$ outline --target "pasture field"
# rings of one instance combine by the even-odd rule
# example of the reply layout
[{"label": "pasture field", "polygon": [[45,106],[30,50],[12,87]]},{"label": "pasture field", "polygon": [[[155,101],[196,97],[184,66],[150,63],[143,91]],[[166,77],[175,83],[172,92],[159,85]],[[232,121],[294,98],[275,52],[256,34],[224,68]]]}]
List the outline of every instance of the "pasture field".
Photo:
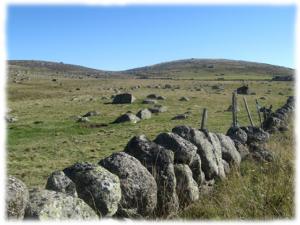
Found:
[{"label": "pasture field", "polygon": [[[231,124],[232,117],[231,112],[226,111],[231,103],[232,91],[244,84],[240,81],[210,81],[188,80],[132,79],[102,79],[86,78],[82,79],[48,76],[29,76],[31,80],[26,80],[20,83],[14,83],[9,79],[7,83],[7,106],[12,110],[10,115],[17,117],[18,121],[7,124],[7,173],[20,179],[30,187],[44,187],[50,173],[56,170],[60,170],[77,162],[86,161],[95,163],[114,152],[122,151],[128,142],[134,135],[144,134],[152,140],[161,132],[170,132],[175,125],[189,125],[193,127],[199,127],[202,110],[205,106],[208,110],[207,128],[211,131],[225,133]],[[275,152],[276,160],[272,163],[260,163],[250,160],[243,162],[239,171],[233,171],[226,181],[217,183],[214,190],[210,194],[202,196],[199,201],[180,213],[178,217],[186,219],[255,219],[290,218],[294,217],[294,163],[295,159],[294,144],[293,121],[288,132],[273,134],[268,145],[270,150]],[[256,98],[263,107],[273,105],[273,109],[277,109],[286,102],[287,96],[294,95],[294,82],[280,82],[256,81],[252,80],[246,82],[255,94],[246,96],[255,125],[259,125],[255,105]],[[135,114],[141,109],[151,107],[142,103],[146,96],[153,93],[164,96],[167,100],[159,100],[159,104],[169,107],[168,111],[157,115],[152,115],[152,119],[142,120],[136,124],[125,123],[119,124],[110,124],[121,114],[131,111]],[[111,95],[116,94],[115,90],[132,93],[137,99],[134,103],[121,105],[111,104]],[[108,126],[92,128],[76,122],[74,116],[83,115],[89,111],[99,111],[101,115],[90,117],[91,123],[102,123]],[[240,125],[249,125],[248,119],[243,103],[242,96],[238,96],[239,109],[238,120]],[[183,120],[171,120],[172,116],[191,111],[190,118]],[[166,84],[181,87],[178,89],[166,89],[162,88]],[[221,84],[225,90],[213,90],[212,85]],[[183,96],[189,97],[190,101],[178,101]],[[58,80],[52,82],[53,77]],[[141,88],[132,88],[139,85]],[[161,88],[155,88],[159,84]]]}]

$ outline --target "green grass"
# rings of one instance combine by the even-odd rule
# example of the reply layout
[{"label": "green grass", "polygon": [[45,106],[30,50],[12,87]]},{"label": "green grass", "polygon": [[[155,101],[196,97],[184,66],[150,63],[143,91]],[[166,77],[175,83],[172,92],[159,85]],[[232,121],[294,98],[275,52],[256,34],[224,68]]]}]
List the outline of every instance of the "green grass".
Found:
[{"label": "green grass", "polygon": [[[138,134],[144,134],[153,140],[160,132],[170,131],[174,126],[185,124],[195,127],[199,127],[201,112],[205,106],[208,110],[208,117],[207,126],[210,131],[225,133],[231,124],[231,112],[224,112],[231,103],[231,94],[233,90],[240,86],[242,82],[234,81],[162,80],[104,79],[71,79],[58,77],[58,82],[51,82],[53,77],[45,77],[31,76],[31,80],[18,84],[9,82],[7,86],[8,100],[8,107],[14,110],[11,114],[18,117],[18,122],[7,125],[7,167],[8,173],[21,179],[30,187],[44,187],[49,174],[55,170],[60,170],[78,161],[98,162],[102,158],[108,156],[113,152],[122,151],[131,137]],[[227,181],[217,184],[215,190],[208,196],[202,196],[200,201],[181,213],[180,217],[188,219],[197,218],[207,219],[262,218],[290,218],[294,216],[293,195],[294,197],[293,176],[287,176],[294,173],[293,164],[293,151],[292,132],[288,135],[271,137],[270,148],[275,151],[278,158],[274,164],[259,164],[251,161],[242,163],[240,172],[232,172]],[[293,95],[293,83],[283,82],[248,81],[249,86],[257,93],[246,97],[255,123],[259,124],[254,103],[255,99],[263,96],[267,99],[258,101],[263,105],[268,106],[272,103],[274,110],[285,103],[287,96]],[[135,113],[140,109],[150,107],[141,103],[144,98],[150,93],[156,93],[168,98],[158,103],[168,107],[168,111],[136,124],[110,124],[120,115],[130,110]],[[110,97],[115,92],[109,88],[124,88],[138,98],[135,103],[128,105],[120,105],[104,104],[108,100],[100,100],[104,96]],[[92,110],[100,111],[100,115],[90,118],[93,123],[107,123],[108,127],[94,128],[83,127],[69,117],[76,115],[81,115]],[[242,99],[239,95],[238,99],[240,111],[238,116],[240,125],[249,125],[248,119],[243,104]],[[147,84],[153,86],[158,84],[162,86],[166,84],[180,85],[180,89],[176,90],[147,88]],[[191,115],[186,121],[171,121],[172,116],[191,110]],[[210,87],[215,84],[223,84],[226,90],[219,94]],[[190,102],[182,102],[177,100],[184,95],[190,98]],[[206,91],[190,91],[200,86]],[[140,89],[130,90],[130,87],[141,85]],[[35,120],[44,122],[39,124],[34,124]],[[269,88],[273,93],[265,94]],[[72,98],[79,98],[75,101],[71,101]]]},{"label": "green grass", "polygon": [[199,201],[180,213],[179,217],[186,219],[194,219],[201,218],[205,219],[224,220],[241,219],[245,220],[262,219],[290,219],[295,216],[294,187],[294,160],[293,135],[291,131],[286,134],[275,134],[268,145],[269,149],[274,152],[276,157],[274,162],[270,163],[261,163],[250,160],[244,161],[239,169],[235,168],[226,181],[217,183],[213,192],[207,195],[202,195]]}]

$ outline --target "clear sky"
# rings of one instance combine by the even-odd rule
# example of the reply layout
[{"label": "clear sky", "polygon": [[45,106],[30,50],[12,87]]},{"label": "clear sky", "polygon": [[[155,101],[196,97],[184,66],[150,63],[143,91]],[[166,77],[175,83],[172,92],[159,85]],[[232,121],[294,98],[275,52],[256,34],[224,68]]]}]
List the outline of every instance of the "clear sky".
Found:
[{"label": "clear sky", "polygon": [[7,53],[9,59],[27,59],[56,61],[80,65],[95,68],[109,70],[120,70],[149,65],[166,61],[189,58],[221,58],[255,61],[295,68],[294,52],[295,44],[295,26],[296,6],[291,6],[194,6],[112,6],[108,7],[100,6],[35,6],[9,5],[8,10],[6,39],[7,43]]}]

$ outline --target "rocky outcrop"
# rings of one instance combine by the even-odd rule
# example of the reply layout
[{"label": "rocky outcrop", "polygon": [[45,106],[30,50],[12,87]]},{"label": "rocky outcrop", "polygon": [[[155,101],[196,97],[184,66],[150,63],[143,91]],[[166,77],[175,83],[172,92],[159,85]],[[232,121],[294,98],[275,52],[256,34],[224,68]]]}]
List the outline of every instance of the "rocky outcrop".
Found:
[{"label": "rocky outcrop", "polygon": [[118,177],[99,165],[95,165],[90,163],[82,163],[76,163],[62,171],[75,183],[78,197],[82,199],[90,206],[101,216],[113,216],[117,211],[119,203],[121,199],[121,194],[120,181]]}]

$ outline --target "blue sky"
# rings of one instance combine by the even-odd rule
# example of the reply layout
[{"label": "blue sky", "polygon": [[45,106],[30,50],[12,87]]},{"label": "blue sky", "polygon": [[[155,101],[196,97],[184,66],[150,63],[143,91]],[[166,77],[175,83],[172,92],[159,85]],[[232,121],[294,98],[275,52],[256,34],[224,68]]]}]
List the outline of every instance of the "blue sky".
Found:
[{"label": "blue sky", "polygon": [[9,59],[29,59],[55,61],[81,65],[106,70],[121,70],[153,64],[172,60],[190,58],[222,58],[255,61],[295,68],[294,50],[295,46],[295,26],[296,6],[179,6],[112,6],[108,7],[100,6],[57,6],[9,5],[6,29],[7,53]]}]

